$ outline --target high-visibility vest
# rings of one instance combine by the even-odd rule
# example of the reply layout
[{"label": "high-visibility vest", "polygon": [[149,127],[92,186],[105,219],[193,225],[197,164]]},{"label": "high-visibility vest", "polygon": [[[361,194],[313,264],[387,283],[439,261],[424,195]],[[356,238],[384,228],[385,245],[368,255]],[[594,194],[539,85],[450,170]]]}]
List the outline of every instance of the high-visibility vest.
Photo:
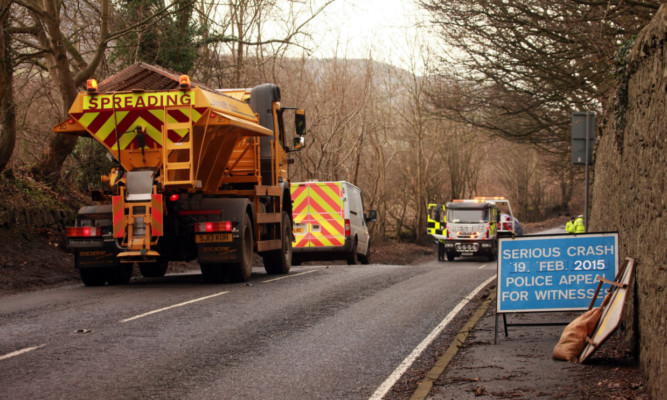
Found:
[{"label": "high-visibility vest", "polygon": [[575,233],[575,228],[574,221],[571,220],[566,223],[566,228],[565,226],[566,233]]},{"label": "high-visibility vest", "polygon": [[583,220],[583,218],[577,218],[574,223],[574,233],[585,233],[586,231]]},{"label": "high-visibility vest", "polygon": [[446,209],[444,204],[428,204],[427,223],[427,234],[446,235]]}]

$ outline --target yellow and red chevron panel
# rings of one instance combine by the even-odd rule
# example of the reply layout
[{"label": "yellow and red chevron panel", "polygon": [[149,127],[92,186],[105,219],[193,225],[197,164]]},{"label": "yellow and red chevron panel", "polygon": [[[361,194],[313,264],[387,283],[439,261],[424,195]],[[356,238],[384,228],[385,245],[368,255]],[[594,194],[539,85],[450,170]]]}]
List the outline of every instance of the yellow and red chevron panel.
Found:
[{"label": "yellow and red chevron panel", "polygon": [[151,236],[163,236],[163,200],[162,195],[158,194],[151,194]]},{"label": "yellow and red chevron panel", "polygon": [[[137,125],[146,126],[145,147],[150,148],[159,148],[163,147],[162,130],[165,119],[165,108],[167,112],[167,122],[186,122],[191,119],[194,125],[207,110],[207,107],[192,107],[192,116],[189,115],[190,105],[194,105],[194,93],[190,91],[180,92],[174,92],[105,94],[91,95],[84,96],[82,112],[71,112],[70,115],[74,118],[95,138],[109,149],[117,151],[130,148],[139,148],[134,130]],[[182,141],[188,130],[170,130],[167,134],[168,140],[175,143]],[[181,109],[164,107],[182,107]]]},{"label": "yellow and red chevron panel", "polygon": [[291,186],[291,193],[293,204],[293,215],[295,227],[293,247],[321,247],[342,246],[345,242],[345,236],[342,195],[342,184],[338,182],[307,182],[305,183],[296,183]]},{"label": "yellow and red chevron panel", "polygon": [[125,238],[125,230],[127,223],[126,224],[124,201],[122,196],[112,196],[112,210],[113,232],[113,238]]}]

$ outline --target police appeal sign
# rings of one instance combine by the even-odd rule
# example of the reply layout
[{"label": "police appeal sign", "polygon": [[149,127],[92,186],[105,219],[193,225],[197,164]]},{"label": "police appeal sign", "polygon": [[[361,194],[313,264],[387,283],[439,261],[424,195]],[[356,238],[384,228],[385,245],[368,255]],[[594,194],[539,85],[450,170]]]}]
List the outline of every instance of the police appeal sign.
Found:
[{"label": "police appeal sign", "polygon": [[[529,236],[512,238],[504,238],[499,241],[497,299],[497,312],[563,311],[587,309],[593,297],[598,284],[597,276],[601,276],[609,280],[614,280],[618,269],[618,233],[596,234],[545,236]],[[604,296],[599,296],[597,302],[601,302]]]}]

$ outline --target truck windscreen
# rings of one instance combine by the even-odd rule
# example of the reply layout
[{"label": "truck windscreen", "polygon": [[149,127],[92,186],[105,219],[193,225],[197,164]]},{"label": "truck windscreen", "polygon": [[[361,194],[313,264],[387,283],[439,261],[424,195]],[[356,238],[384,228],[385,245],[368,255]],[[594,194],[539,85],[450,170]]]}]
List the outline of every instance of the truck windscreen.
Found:
[{"label": "truck windscreen", "polygon": [[468,210],[462,209],[455,209],[457,210],[450,209],[448,212],[447,220],[452,223],[479,223],[488,222],[488,214],[487,210],[473,209]]}]

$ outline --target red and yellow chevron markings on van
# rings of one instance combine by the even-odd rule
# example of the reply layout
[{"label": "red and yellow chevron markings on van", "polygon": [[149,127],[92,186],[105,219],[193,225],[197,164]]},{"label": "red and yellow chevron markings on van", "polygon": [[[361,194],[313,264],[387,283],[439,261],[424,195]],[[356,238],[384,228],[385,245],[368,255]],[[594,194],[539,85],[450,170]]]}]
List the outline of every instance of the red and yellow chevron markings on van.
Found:
[{"label": "red and yellow chevron markings on van", "polygon": [[293,216],[295,229],[301,229],[303,232],[295,232],[294,237],[293,247],[307,247],[309,242],[308,225],[303,221],[307,218],[308,197],[307,184],[291,185],[291,195],[293,206]]},{"label": "red and yellow chevron markings on van", "polygon": [[310,230],[304,235],[295,235],[294,247],[319,247],[340,246],[344,245],[344,222],[342,214],[342,190],[339,183],[312,182],[296,186],[292,192],[294,224],[304,224]]},{"label": "red and yellow chevron markings on van", "polygon": [[[163,146],[162,139],[162,127],[165,121],[165,107],[182,106],[181,109],[169,108],[167,114],[167,122],[186,122],[191,119],[194,125],[206,111],[207,107],[192,107],[192,115],[188,115],[190,110],[189,106],[194,103],[194,92],[135,93],[127,93],[114,95],[104,94],[84,97],[82,112],[71,114],[89,133],[111,150],[118,150],[118,142],[120,142],[120,149],[124,150],[130,147],[139,148],[134,130],[137,125],[146,126],[145,146],[149,148],[159,148]],[[169,130],[167,134],[168,140],[176,143],[182,141],[188,130]]]},{"label": "red and yellow chevron markings on van", "polygon": [[306,184],[301,184],[292,186],[291,195],[293,206],[293,214],[295,222],[301,222],[305,218],[306,214],[304,211],[308,205],[308,198],[307,200],[308,192]]}]

